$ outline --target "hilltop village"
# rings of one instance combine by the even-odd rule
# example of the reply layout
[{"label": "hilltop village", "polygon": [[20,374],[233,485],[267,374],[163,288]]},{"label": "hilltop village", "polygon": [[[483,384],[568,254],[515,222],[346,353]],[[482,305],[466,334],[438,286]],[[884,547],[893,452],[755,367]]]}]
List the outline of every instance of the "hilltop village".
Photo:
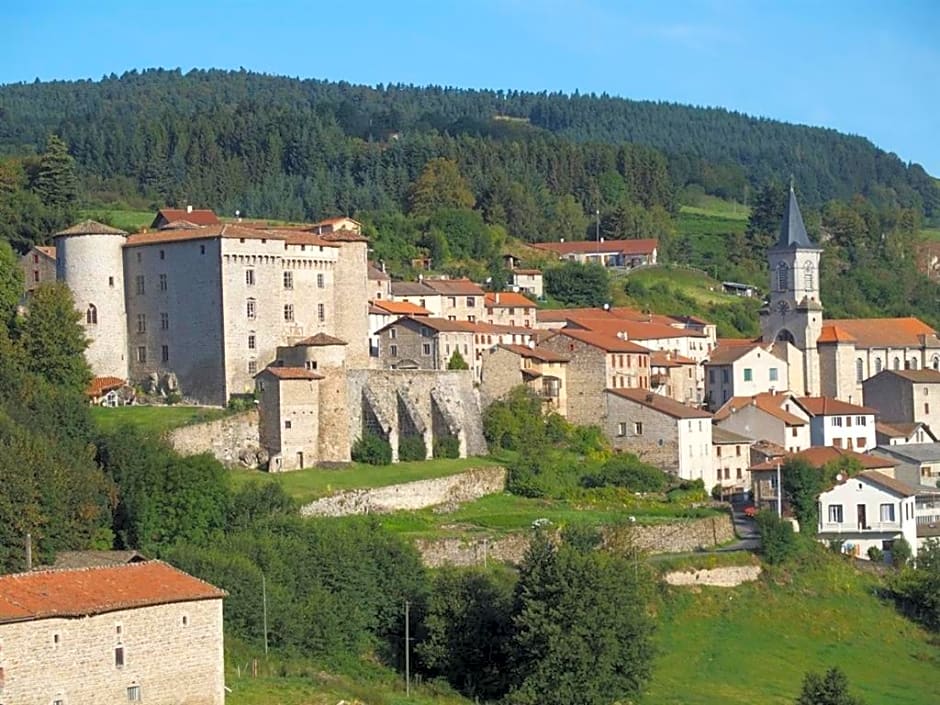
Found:
[{"label": "hilltop village", "polygon": [[[523,384],[550,409],[576,425],[598,424],[616,450],[629,452],[685,480],[700,480],[718,496],[749,495],[759,506],[776,506],[780,461],[796,454],[820,466],[834,458],[849,457],[867,469],[855,482],[870,506],[821,498],[820,535],[843,538],[850,551],[863,558],[869,548],[888,549],[901,536],[916,548],[940,516],[940,442],[940,337],[916,318],[831,320],[824,317],[824,292],[819,291],[820,248],[809,239],[794,192],[791,188],[778,240],[768,253],[770,280],[757,339],[720,339],[710,322],[682,314],[660,315],[621,307],[542,309],[542,273],[507,255],[513,276],[507,291],[490,291],[468,279],[421,277],[416,281],[394,281],[368,257],[369,245],[356,220],[339,218],[301,226],[271,226],[258,222],[221,222],[210,210],[162,210],[147,230],[132,234],[88,220],[55,234],[54,247],[36,247],[21,259],[28,290],[54,277],[71,288],[89,343],[86,355],[96,377],[88,393],[95,404],[118,405],[133,399],[133,389],[176,394],[198,404],[223,405],[235,396],[255,395],[260,411],[260,436],[270,471],[287,471],[327,463],[349,462],[351,445],[367,430],[390,442],[394,461],[403,435],[421,435],[429,458],[440,441],[455,442],[461,457],[486,453],[480,418],[486,406]],[[627,270],[657,264],[656,240],[536,243],[558,259]]]}]

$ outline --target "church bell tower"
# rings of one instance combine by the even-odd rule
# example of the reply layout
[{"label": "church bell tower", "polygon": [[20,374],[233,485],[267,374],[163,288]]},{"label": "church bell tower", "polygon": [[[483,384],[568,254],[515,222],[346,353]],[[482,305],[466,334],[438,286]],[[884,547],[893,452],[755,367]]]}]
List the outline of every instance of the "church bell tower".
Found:
[{"label": "church bell tower", "polygon": [[793,392],[818,395],[820,391],[819,360],[817,344],[822,329],[823,317],[819,293],[819,265],[822,249],[811,242],[807,234],[792,184],[784,214],[778,241],[768,252],[770,284],[767,304],[760,311],[762,338],[767,343],[778,341],[790,343],[801,353],[805,390],[794,389]]}]

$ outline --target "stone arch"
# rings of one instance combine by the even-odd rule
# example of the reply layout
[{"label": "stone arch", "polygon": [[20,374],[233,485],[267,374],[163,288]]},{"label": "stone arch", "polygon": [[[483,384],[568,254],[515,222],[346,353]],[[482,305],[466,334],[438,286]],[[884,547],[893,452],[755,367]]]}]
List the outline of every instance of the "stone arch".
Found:
[{"label": "stone arch", "polygon": [[85,317],[87,325],[96,325],[98,322],[98,317],[97,308],[94,303],[89,303],[87,308]]},{"label": "stone arch", "polygon": [[781,329],[776,336],[776,341],[787,342],[796,345],[796,340],[792,333],[787,329]]},{"label": "stone arch", "polygon": [[895,356],[892,362],[892,366],[893,370],[900,370],[901,368],[901,364],[899,356]]},{"label": "stone arch", "polygon": [[874,362],[875,368],[875,372],[876,374],[881,372],[882,370],[882,362],[880,357],[876,357]]},{"label": "stone arch", "polygon": [[918,363],[917,358],[912,358],[910,361],[910,369],[915,370],[919,369],[918,368]]}]

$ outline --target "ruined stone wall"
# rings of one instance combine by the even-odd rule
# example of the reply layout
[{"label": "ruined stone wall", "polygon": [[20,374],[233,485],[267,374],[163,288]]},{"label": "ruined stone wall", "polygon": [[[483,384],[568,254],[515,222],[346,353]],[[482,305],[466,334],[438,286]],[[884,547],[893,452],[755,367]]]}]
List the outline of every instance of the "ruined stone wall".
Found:
[{"label": "ruined stone wall", "polygon": [[450,476],[377,488],[345,491],[313,502],[301,508],[302,516],[340,516],[385,513],[406,510],[415,510],[438,505],[471,501],[487,495],[501,492],[505,489],[506,469],[501,467],[485,467]]},{"label": "ruined stone wall", "polygon": [[242,466],[249,467],[257,467],[266,463],[266,455],[261,449],[259,433],[259,415],[257,409],[229,416],[213,421],[181,427],[170,431],[167,436],[168,443],[181,455],[193,455],[203,453],[209,453],[228,467]]}]

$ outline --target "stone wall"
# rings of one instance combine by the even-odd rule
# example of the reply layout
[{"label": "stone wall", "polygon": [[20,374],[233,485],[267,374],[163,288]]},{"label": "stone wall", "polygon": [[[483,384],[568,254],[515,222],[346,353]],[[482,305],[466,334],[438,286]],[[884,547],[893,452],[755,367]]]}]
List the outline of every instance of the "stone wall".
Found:
[{"label": "stone wall", "polygon": [[668,573],[663,577],[666,583],[676,586],[700,586],[735,587],[743,583],[757,580],[762,571],[761,566],[757,565],[749,566],[731,566],[691,571],[681,571]]},{"label": "stone wall", "polygon": [[[0,625],[0,643],[4,644],[0,662],[0,699],[12,705],[48,705],[58,700],[68,704],[128,702],[128,687],[139,686],[141,702],[157,705],[222,705],[224,698],[222,599],[211,599],[121,610],[80,618],[53,618]],[[124,664],[120,668],[115,665],[115,648],[123,645]]]},{"label": "stone wall", "polygon": [[183,455],[193,455],[201,453],[209,453],[228,467],[254,467],[264,466],[267,461],[266,455],[261,449],[259,434],[259,416],[257,410],[250,410],[239,414],[232,415],[213,421],[181,427],[170,431],[167,436],[167,440],[176,451]]},{"label": "stone wall", "polygon": [[[678,520],[668,523],[636,526],[625,530],[633,535],[627,537],[627,541],[634,541],[641,551],[651,553],[676,553],[689,552],[722,544],[735,539],[731,515],[691,520]],[[448,565],[465,566],[482,565],[486,560],[520,563],[529,544],[530,532],[521,532],[500,538],[491,537],[468,539],[454,538],[419,540],[415,543],[425,565],[432,567]],[[615,532],[606,532],[605,543],[619,543],[621,537]]]},{"label": "stone wall", "polygon": [[470,470],[456,475],[377,488],[345,491],[310,503],[301,508],[301,516],[338,516],[385,513],[403,510],[415,510],[438,505],[471,501],[486,495],[504,491],[506,479],[506,469],[501,467],[487,467]]}]

